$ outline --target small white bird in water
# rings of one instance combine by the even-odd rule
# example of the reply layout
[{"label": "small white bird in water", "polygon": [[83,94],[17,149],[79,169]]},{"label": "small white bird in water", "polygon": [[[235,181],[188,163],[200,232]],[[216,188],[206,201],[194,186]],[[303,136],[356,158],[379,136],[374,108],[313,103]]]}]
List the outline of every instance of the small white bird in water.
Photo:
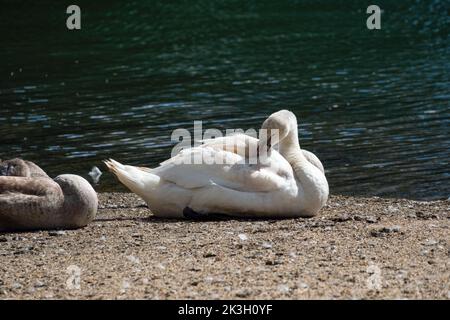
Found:
[{"label": "small white bird in water", "polygon": [[[322,164],[314,154],[299,147],[297,121],[293,113],[284,109],[273,114],[263,122],[262,128],[267,130],[269,134],[260,140],[244,134],[240,134],[213,139],[205,140],[201,146],[185,149],[172,158],[161,163],[159,167],[153,169],[124,165],[112,159],[104,162],[110,171],[114,173],[121,182],[145,201],[155,216],[176,218],[183,217],[196,218],[211,214],[222,214],[245,217],[307,217],[316,215],[327,201],[329,189]],[[246,150],[257,147],[259,151],[268,148],[268,157],[264,163],[250,164],[246,162]],[[197,156],[212,158],[226,158],[225,164],[213,163],[191,164],[190,158]],[[272,148],[277,144],[279,148],[279,152]],[[278,132],[278,140],[272,133]]]},{"label": "small white bird in water", "polygon": [[98,184],[100,178],[102,174],[102,173],[98,167],[94,166],[89,173],[89,175],[92,179],[94,184]]}]

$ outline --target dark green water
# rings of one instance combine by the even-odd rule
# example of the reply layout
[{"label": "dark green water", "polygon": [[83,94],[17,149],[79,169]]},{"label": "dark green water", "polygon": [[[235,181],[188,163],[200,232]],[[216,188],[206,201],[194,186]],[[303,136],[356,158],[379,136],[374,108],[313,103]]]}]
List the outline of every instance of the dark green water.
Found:
[{"label": "dark green water", "polygon": [[[154,166],[169,156],[173,143],[169,137],[175,128],[193,128],[193,120],[203,120],[204,128],[257,128],[271,112],[284,108],[293,110],[299,118],[301,145],[317,154],[325,165],[332,193],[364,194],[422,199],[447,198],[450,194],[450,76],[449,1],[375,1],[383,9],[381,30],[369,31],[366,27],[366,9],[373,1],[212,1],[16,1],[0,1],[0,158],[19,156],[35,161],[52,175],[70,171],[85,176],[94,164],[105,170],[99,160],[111,157],[125,163]],[[73,2],[82,9],[82,30],[67,31],[65,8]],[[97,190],[120,189],[110,174],[103,174]]]}]

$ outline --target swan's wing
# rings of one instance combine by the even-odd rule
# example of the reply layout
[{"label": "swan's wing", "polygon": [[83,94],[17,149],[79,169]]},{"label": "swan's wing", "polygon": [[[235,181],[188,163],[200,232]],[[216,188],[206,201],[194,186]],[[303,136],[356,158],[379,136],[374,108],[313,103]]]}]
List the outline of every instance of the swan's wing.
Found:
[{"label": "swan's wing", "polygon": [[206,140],[202,146],[182,150],[174,157],[161,163],[160,167],[153,169],[151,172],[165,180],[173,183],[181,187],[190,189],[205,187],[216,184],[231,189],[252,192],[267,192],[281,189],[291,182],[293,178],[292,168],[278,152],[274,151],[269,159],[268,163],[264,165],[258,164],[249,164],[241,151],[249,148],[251,144],[257,142],[257,139],[241,134],[215,139]]},{"label": "swan's wing", "polygon": [[306,159],[320,170],[324,175],[325,173],[323,165],[317,156],[313,153],[307,150],[303,149],[302,150],[303,154],[306,158]]},{"label": "swan's wing", "polygon": [[[252,152],[256,152],[257,147],[259,139],[243,134],[238,133],[233,135],[220,138],[202,140],[205,146],[209,146],[215,148],[221,148],[225,150],[239,154],[243,156],[248,156]],[[323,165],[317,156],[313,153],[305,149],[301,149],[306,159],[324,173],[325,173]]]},{"label": "swan's wing", "polygon": [[240,133],[235,133],[235,134],[223,137],[213,139],[209,139],[201,140],[204,147],[210,147],[215,149],[228,151],[248,158],[250,156],[256,156],[256,154],[258,143],[258,139],[251,136]]}]

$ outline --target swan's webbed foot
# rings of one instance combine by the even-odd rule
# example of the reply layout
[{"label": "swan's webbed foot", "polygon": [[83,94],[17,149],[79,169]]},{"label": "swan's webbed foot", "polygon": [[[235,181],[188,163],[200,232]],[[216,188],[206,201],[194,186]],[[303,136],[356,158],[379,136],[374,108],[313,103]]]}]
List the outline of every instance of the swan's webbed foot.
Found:
[{"label": "swan's webbed foot", "polygon": [[195,211],[189,207],[185,207],[183,210],[183,216],[188,219],[195,220],[208,220],[206,221],[215,220],[225,220],[230,218],[227,215],[218,213],[214,213],[202,214]]},{"label": "swan's webbed foot", "polygon": [[197,220],[204,219],[205,217],[205,216],[193,210],[189,207],[185,207],[183,210],[183,216],[188,219]]}]

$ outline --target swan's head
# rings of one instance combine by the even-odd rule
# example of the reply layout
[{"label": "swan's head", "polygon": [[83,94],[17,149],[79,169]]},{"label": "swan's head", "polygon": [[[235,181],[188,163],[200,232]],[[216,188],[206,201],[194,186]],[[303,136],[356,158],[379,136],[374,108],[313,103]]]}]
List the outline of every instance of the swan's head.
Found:
[{"label": "swan's head", "polygon": [[0,161],[0,176],[5,176],[28,177],[48,177],[46,173],[42,169],[32,162],[20,159],[21,158],[15,158],[8,160]]},{"label": "swan's head", "polygon": [[69,174],[65,174],[57,177],[54,180],[61,188],[64,195],[64,208],[66,216],[69,221],[67,223],[74,227],[80,227],[85,226],[94,219],[97,212],[98,204],[98,199],[97,194],[89,182],[80,176]]},{"label": "swan's head", "polygon": [[295,115],[291,111],[285,110],[281,110],[271,115],[263,122],[260,133],[260,138],[258,146],[258,150],[263,150],[263,148],[270,152],[271,148],[287,137],[293,132],[297,133],[297,120]]}]

